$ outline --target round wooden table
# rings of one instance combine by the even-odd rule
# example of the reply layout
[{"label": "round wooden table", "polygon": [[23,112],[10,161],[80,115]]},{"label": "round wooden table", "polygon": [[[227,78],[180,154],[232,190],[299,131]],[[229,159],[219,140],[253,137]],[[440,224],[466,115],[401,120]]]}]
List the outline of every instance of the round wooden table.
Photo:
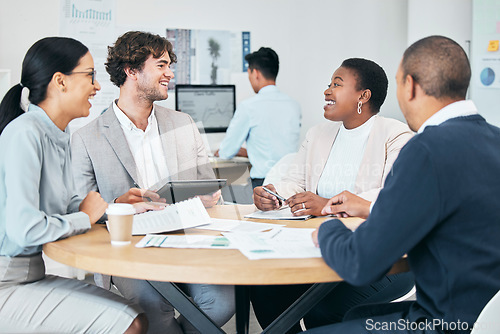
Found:
[{"label": "round wooden table", "polygon": [[[44,252],[51,258],[61,263],[88,271],[111,275],[141,279],[189,283],[225,284],[240,285],[271,284],[297,284],[339,281],[343,279],[325,263],[322,258],[249,260],[237,250],[154,248],[136,248],[135,245],[143,236],[134,236],[131,245],[118,247],[111,245],[109,235],[104,225],[96,225],[87,233],[44,245]],[[257,210],[253,205],[226,205],[214,207],[208,210],[211,217],[220,218],[248,220],[242,216]],[[315,228],[327,218],[315,218],[304,221],[281,221],[261,220],[267,223],[285,224],[289,227],[300,227]],[[404,259],[395,264],[391,271],[396,272],[408,271],[408,266]],[[183,232],[187,234],[220,234],[212,231],[190,229]],[[361,220],[357,218],[342,219],[348,225],[357,226]]]},{"label": "round wooden table", "polygon": [[[43,245],[44,252],[51,258],[66,265],[103,274],[148,280],[151,285],[198,329],[205,333],[225,333],[208,317],[172,282],[185,283],[226,284],[235,285],[236,301],[236,327],[238,333],[248,333],[250,303],[249,298],[249,285],[302,284],[315,283],[299,299],[266,329],[265,333],[281,333],[285,332],[332,289],[334,285],[327,283],[343,280],[338,274],[325,264],[322,258],[249,260],[237,250],[204,249],[148,248],[136,248],[135,245],[143,236],[134,236],[130,245],[118,247],[111,245],[109,235],[104,225],[94,225],[89,232]],[[223,205],[208,209],[209,216],[216,218],[247,220],[243,216],[256,210],[255,205]],[[317,228],[326,218],[322,217],[304,221],[252,220],[253,221],[279,224],[299,228]],[[392,268],[390,274],[409,270],[406,260],[401,258]],[[350,229],[355,229],[363,220],[356,218],[341,219]],[[216,231],[189,229],[181,232],[187,234],[202,234],[219,235]]]}]

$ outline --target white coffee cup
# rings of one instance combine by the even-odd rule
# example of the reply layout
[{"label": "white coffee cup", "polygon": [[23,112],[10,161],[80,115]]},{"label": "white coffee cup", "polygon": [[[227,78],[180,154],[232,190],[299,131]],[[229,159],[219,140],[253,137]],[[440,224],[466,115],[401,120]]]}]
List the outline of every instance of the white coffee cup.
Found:
[{"label": "white coffee cup", "polygon": [[134,215],[136,212],[135,208],[130,204],[119,203],[109,204],[109,205],[106,211],[107,215],[108,215],[107,228],[110,234],[111,244],[115,246],[120,246],[127,245],[131,243],[133,220]]}]

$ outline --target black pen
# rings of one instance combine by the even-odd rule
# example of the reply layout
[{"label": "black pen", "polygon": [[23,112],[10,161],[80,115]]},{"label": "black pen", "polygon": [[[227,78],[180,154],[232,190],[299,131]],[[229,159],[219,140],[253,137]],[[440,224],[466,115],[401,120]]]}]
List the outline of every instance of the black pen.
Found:
[{"label": "black pen", "polygon": [[267,192],[272,195],[274,196],[283,202],[285,202],[288,200],[286,199],[282,196],[270,190],[264,186],[262,188]]}]

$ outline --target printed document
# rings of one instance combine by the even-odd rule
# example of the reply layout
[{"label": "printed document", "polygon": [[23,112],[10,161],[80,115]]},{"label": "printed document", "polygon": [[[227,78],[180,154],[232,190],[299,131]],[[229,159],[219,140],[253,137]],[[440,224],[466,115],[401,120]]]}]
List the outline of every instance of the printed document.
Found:
[{"label": "printed document", "polygon": [[150,235],[148,234],[140,241],[135,245],[139,248],[148,247],[177,248],[197,248],[220,249],[234,249],[227,238],[223,236],[192,235]]},{"label": "printed document", "polygon": [[321,253],[319,248],[315,247],[311,235],[314,229],[302,228],[276,228],[268,232],[252,233],[227,232],[223,233],[233,246],[237,248],[250,260],[262,259],[291,258],[310,258],[321,257]]},{"label": "printed document", "polygon": [[150,211],[135,215],[134,218],[132,234],[135,235],[142,235],[154,233],[158,233],[190,228],[210,223],[210,218],[200,199],[196,197],[191,199],[167,206],[163,210],[155,211]]},{"label": "printed document", "polygon": [[210,222],[212,223],[197,227],[197,229],[203,229],[221,231],[225,232],[229,231],[234,232],[259,232],[272,229],[284,225],[261,223],[238,220],[224,219],[212,218]]}]

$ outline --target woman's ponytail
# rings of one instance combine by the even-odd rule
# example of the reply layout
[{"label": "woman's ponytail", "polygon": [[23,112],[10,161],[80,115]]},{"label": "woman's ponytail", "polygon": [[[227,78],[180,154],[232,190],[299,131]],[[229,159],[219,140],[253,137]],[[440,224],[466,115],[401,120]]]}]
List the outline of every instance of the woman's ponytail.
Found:
[{"label": "woman's ponytail", "polygon": [[10,89],[5,95],[0,104],[0,135],[6,126],[13,120],[25,112],[21,107],[21,97],[23,88],[22,84],[17,84]]}]

